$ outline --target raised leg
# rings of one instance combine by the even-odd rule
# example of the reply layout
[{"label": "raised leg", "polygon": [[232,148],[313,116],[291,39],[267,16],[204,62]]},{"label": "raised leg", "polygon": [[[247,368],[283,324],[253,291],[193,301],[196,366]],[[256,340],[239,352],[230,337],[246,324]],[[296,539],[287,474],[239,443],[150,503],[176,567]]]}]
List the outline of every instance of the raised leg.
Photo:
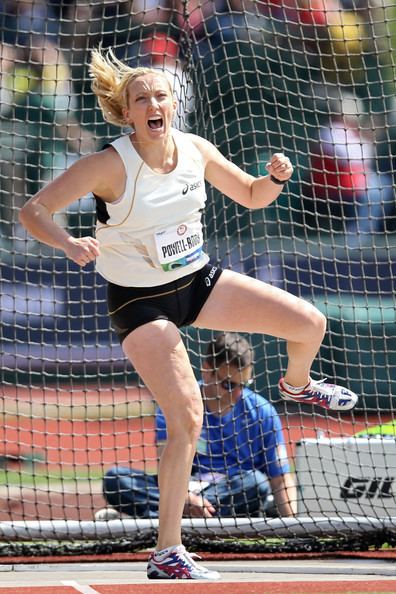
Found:
[{"label": "raised leg", "polygon": [[284,375],[286,382],[294,386],[305,386],[308,382],[312,363],[321,345],[326,330],[326,319],[313,305],[278,288],[244,275],[227,270],[225,270],[217,282],[209,298],[200,313],[194,324],[196,327],[218,330],[266,334],[287,340],[288,366]]}]

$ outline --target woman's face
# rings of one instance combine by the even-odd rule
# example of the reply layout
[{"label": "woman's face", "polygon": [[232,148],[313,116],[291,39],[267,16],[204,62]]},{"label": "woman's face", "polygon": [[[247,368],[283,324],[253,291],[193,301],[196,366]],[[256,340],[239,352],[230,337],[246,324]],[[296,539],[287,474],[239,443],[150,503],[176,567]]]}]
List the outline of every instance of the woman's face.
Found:
[{"label": "woman's face", "polygon": [[160,73],[150,73],[138,77],[129,84],[128,89],[128,105],[124,112],[124,116],[130,125],[134,128],[136,135],[141,140],[151,140],[162,139],[168,135],[171,127],[172,121],[176,106],[176,102],[173,97],[168,81],[165,76]]}]

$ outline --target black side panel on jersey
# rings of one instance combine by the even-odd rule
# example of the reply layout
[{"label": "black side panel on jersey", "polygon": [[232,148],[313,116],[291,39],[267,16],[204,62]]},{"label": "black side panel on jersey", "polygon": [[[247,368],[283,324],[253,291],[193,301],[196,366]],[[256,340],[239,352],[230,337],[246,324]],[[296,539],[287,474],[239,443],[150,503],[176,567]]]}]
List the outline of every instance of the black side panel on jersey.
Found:
[{"label": "black side panel on jersey", "polygon": [[[97,219],[100,223],[105,224],[106,224],[110,217],[110,216],[107,210],[106,202],[101,198],[100,197],[93,194],[96,204],[96,213]],[[100,149],[103,150],[111,146],[111,144],[107,143]]]}]

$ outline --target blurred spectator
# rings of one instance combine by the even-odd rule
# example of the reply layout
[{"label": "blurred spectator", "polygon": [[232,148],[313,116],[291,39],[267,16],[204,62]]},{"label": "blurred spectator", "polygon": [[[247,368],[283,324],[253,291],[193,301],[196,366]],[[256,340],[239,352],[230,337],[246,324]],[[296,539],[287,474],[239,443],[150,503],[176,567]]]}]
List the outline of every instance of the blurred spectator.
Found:
[{"label": "blurred spectator", "polygon": [[355,2],[343,0],[335,10],[326,11],[326,36],[322,36],[319,48],[324,82],[348,88],[358,97],[364,101],[364,108],[366,112],[376,114],[385,112],[389,105],[390,99],[395,95],[395,86],[392,59],[391,32],[388,15],[382,2],[375,2],[371,3],[366,0]]},{"label": "blurred spectator", "polygon": [[[381,174],[386,176],[393,180],[394,187],[396,187],[396,98],[393,96],[393,106],[391,105],[388,113],[374,116],[374,132],[376,136],[376,154],[378,162],[378,167]],[[389,209],[385,223],[386,230],[392,231],[396,231],[396,202],[394,202],[393,207]]]},{"label": "blurred spectator", "polygon": [[[211,2],[196,0],[190,0],[186,3],[181,0],[175,0],[174,5],[176,13],[176,22],[181,30],[196,41],[207,38],[215,32],[221,36],[222,25],[226,25],[226,20],[220,23],[222,16],[228,15],[232,9],[228,6],[228,3],[223,0],[215,0]],[[219,25],[213,28],[213,20]]]},{"label": "blurred spectator", "polygon": [[337,11],[329,12],[326,19],[328,37],[324,38],[320,47],[321,55],[321,62],[325,76],[325,80],[336,84],[357,85],[363,81],[366,76],[363,53],[367,46],[366,40],[368,36],[367,28],[361,20],[358,13],[351,11],[346,11],[341,8]]},{"label": "blurred spectator", "polygon": [[[24,203],[25,189],[23,164],[25,155],[24,150],[27,139],[23,139],[22,147],[11,134],[4,133],[4,116],[11,107],[12,97],[12,91],[10,87],[10,81],[15,64],[15,55],[16,51],[13,45],[2,43],[0,47],[0,234],[3,241],[12,237],[13,221],[17,221],[17,215],[13,210]],[[15,84],[19,85],[19,79],[15,78]]]},{"label": "blurred spectator", "polygon": [[345,95],[341,102],[332,101],[333,109],[328,121],[320,126],[317,140],[312,142],[310,151],[311,163],[310,176],[307,181],[307,197],[303,203],[305,223],[316,228],[328,227],[327,217],[331,217],[331,228],[336,228],[337,217],[343,230],[350,234],[349,245],[358,245],[358,237],[382,230],[385,216],[394,203],[393,179],[388,175],[378,172],[375,161],[375,148],[371,132],[371,125],[366,116],[362,115],[362,103],[352,95]]},{"label": "blurred spectator", "polygon": [[172,16],[173,6],[172,0],[135,0],[131,3],[131,13],[133,16],[135,25],[145,28],[150,28],[155,25],[158,26],[162,24],[166,26],[170,21]]},{"label": "blurred spectator", "polygon": [[0,162],[1,224],[3,235],[9,239],[18,237],[20,228],[17,224],[17,212],[31,194],[36,193],[42,184],[62,172],[74,156],[93,151],[95,147],[91,134],[83,130],[74,116],[75,103],[71,81],[70,71],[63,54],[50,44],[41,52],[26,52],[26,48],[18,48],[4,43],[1,47],[2,74],[1,81],[0,138]]},{"label": "blurred spectator", "polygon": [[4,25],[1,30],[2,32],[2,41],[19,46],[33,48],[40,48],[47,44],[56,44],[59,32],[59,20],[56,13],[48,2],[41,0],[1,0],[0,5],[0,11]]},{"label": "blurred spectator", "polygon": [[[326,25],[328,12],[339,9],[338,0],[262,0],[258,5],[260,12],[271,18],[286,21],[291,24],[320,25]],[[242,0],[238,4],[247,4]],[[233,3],[236,4],[235,0]]]},{"label": "blurred spectator", "polygon": [[104,7],[104,0],[76,0],[67,9],[61,24],[60,45],[61,50],[67,55],[75,94],[75,110],[76,117],[83,127],[90,130],[97,137],[108,138],[119,131],[115,129],[111,130],[109,125],[104,122],[91,88],[91,81],[88,74],[88,68],[91,48],[99,46],[103,39],[103,31],[105,20]]}]

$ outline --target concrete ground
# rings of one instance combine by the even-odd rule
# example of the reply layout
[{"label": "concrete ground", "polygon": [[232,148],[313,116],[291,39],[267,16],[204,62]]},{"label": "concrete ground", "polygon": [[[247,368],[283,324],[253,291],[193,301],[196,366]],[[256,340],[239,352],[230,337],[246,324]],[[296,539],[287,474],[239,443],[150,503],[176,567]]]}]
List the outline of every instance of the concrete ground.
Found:
[{"label": "concrete ground", "polygon": [[[260,592],[267,594],[278,592],[290,593],[303,592],[310,594],[341,592],[389,592],[396,594],[396,563],[391,560],[382,560],[348,558],[342,559],[251,561],[215,561],[205,562],[205,566],[218,570],[222,576],[221,582],[197,582],[177,580],[177,584],[173,581],[166,580],[150,581],[146,578],[146,562],[130,562],[39,564],[7,564],[4,558],[0,567],[0,594],[42,594],[46,593],[73,594],[100,594],[110,592],[126,594],[130,592],[172,592],[176,589],[180,592],[181,581],[191,592],[227,592],[231,594],[238,591],[245,594]],[[170,581],[173,589],[166,588]],[[306,589],[298,588],[304,584]]]}]

